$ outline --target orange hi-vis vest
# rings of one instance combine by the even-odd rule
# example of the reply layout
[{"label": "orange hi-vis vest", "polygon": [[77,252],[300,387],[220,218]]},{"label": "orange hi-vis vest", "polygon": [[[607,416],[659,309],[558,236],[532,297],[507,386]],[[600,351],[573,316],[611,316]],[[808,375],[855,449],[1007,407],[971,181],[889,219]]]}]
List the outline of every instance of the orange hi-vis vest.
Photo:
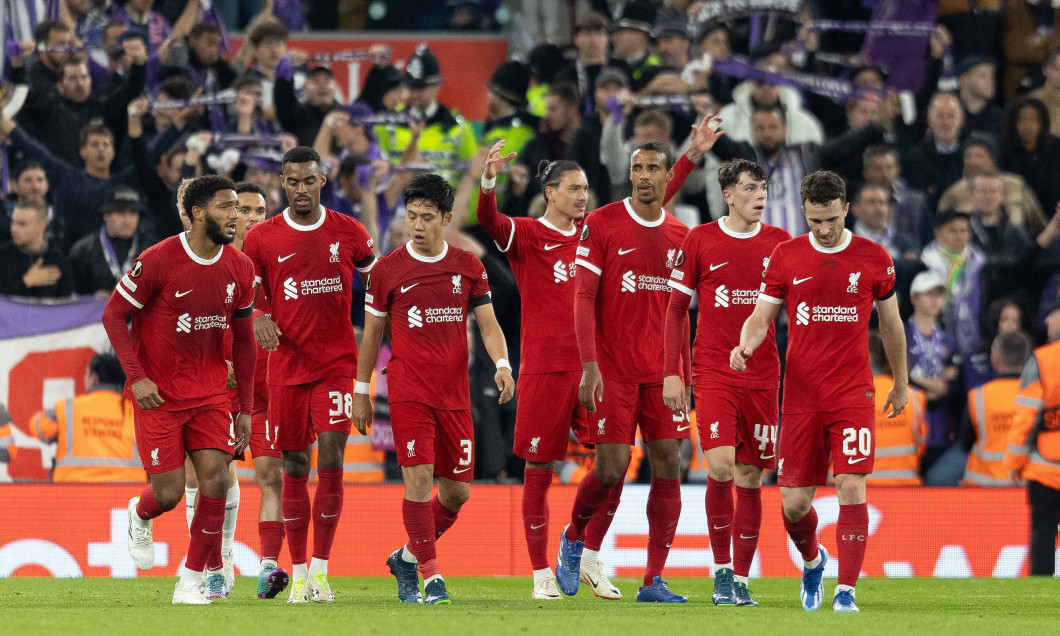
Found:
[{"label": "orange hi-vis vest", "polygon": [[0,451],[7,451],[8,455],[8,459],[13,459],[17,451],[17,448],[14,443],[14,436],[12,432],[12,417],[3,404],[0,404]]},{"label": "orange hi-vis vest", "polygon": [[922,392],[910,387],[907,407],[898,416],[891,418],[882,410],[894,383],[891,376],[875,376],[875,455],[873,472],[865,479],[869,486],[919,486],[923,484],[918,472],[920,458],[923,453],[927,430],[926,413],[926,397]]},{"label": "orange hi-vis vest", "polygon": [[1005,452],[1016,406],[1016,399],[1020,382],[1017,378],[1003,378],[991,381],[969,392],[968,397],[969,414],[976,431],[976,442],[970,453],[963,481],[963,486],[1013,487],[1004,464]]},{"label": "orange hi-vis vest", "polygon": [[88,393],[57,402],[53,413],[38,413],[33,419],[34,433],[42,440],[56,439],[57,445],[52,479],[56,482],[143,482],[147,479],[136,449],[132,401],[123,398],[118,387],[98,386]]},{"label": "orange hi-vis vest", "polygon": [[1060,490],[1060,342],[1054,342],[1037,349],[1025,365],[1020,381],[1020,389],[1015,399],[1016,407],[1009,436],[1004,463],[1005,469],[1019,471],[1024,479],[1034,481],[1050,488]]}]

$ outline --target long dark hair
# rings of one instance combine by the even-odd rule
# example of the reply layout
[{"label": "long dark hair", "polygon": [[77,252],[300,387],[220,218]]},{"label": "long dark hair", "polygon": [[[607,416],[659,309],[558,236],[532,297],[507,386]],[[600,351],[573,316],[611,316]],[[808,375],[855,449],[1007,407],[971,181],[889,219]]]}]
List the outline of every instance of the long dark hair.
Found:
[{"label": "long dark hair", "polygon": [[1036,98],[1024,96],[1019,98],[1012,102],[1005,108],[1000,125],[999,138],[1002,146],[1007,152],[1016,149],[1022,149],[1022,143],[1018,135],[1016,122],[1020,111],[1024,108],[1029,107],[1033,109],[1038,116],[1040,127],[1039,134],[1032,151],[1042,151],[1050,142],[1050,128],[1051,124],[1048,109],[1042,101]]}]

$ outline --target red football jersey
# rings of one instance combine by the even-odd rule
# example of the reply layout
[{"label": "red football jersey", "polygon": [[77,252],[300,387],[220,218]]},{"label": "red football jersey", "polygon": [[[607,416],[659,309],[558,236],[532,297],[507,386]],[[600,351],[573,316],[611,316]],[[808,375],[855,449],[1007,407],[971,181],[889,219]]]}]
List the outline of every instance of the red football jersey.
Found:
[{"label": "red football jersey", "polygon": [[[121,278],[116,289],[130,303],[139,310],[132,316],[132,335],[135,353],[145,373],[157,386],[163,401],[160,410],[175,411],[204,406],[223,405],[228,401],[226,386],[228,373],[225,355],[224,339],[234,311],[251,307],[254,297],[254,270],[249,258],[231,246],[224,246],[212,260],[205,260],[195,255],[188,244],[185,233],[164,240],[143,252],[128,273]],[[127,384],[124,394],[132,400],[132,392]]]},{"label": "red football jersey", "polygon": [[[698,380],[711,380],[748,388],[761,389],[779,387],[780,369],[773,324],[769,328],[768,336],[748,363],[746,371],[741,373],[733,372],[729,366],[730,351],[739,343],[742,326],[753,310],[759,293],[763,275],[773,250],[778,244],[791,239],[790,233],[780,228],[760,223],[750,232],[736,233],[723,224],[724,219],[693,228],[688,234],[674,265],[669,282],[674,294],[698,295],[699,303],[697,334],[692,353],[693,376]],[[670,367],[675,369],[677,361],[670,361]]]},{"label": "red football jersey", "polygon": [[329,377],[355,377],[357,350],[350,314],[352,301],[351,286],[355,270],[368,273],[374,263],[373,241],[358,220],[322,207],[321,219],[313,226],[301,226],[290,219],[288,210],[255,226],[246,236],[243,251],[253,261],[258,281],[271,306],[271,316],[281,331],[278,349],[270,355],[268,377],[269,385],[298,385]]},{"label": "red football jersey", "polygon": [[487,275],[481,262],[471,253],[446,244],[441,254],[435,257],[425,257],[416,253],[409,243],[382,258],[370,277],[366,297],[365,311],[380,317],[390,316],[392,356],[387,368],[389,402],[415,402],[446,410],[470,409],[467,321],[469,313],[474,307],[491,302]]},{"label": "red football jersey", "polygon": [[836,248],[822,248],[809,233],[778,245],[771,256],[759,297],[765,301],[786,304],[789,323],[783,403],[784,413],[829,412],[851,406],[874,406],[874,385],[868,359],[868,327],[874,301],[889,298],[894,291],[895,276],[893,263],[886,249],[874,242],[846,231],[846,239]]},{"label": "red football jersey", "polygon": [[588,215],[582,233],[576,261],[578,268],[588,270],[578,275],[579,287],[586,276],[600,276],[595,309],[597,359],[604,379],[636,384],[658,383],[663,381],[663,327],[669,292],[669,275],[688,230],[686,226],[667,212],[654,223],[647,223],[635,214],[628,198],[599,208]]},{"label": "red football jersey", "polygon": [[521,325],[520,372],[530,374],[581,370],[574,327],[575,261],[581,228],[578,224],[568,232],[564,232],[542,218],[519,217],[510,219],[512,231],[506,244],[498,243],[498,247],[506,254],[514,273],[521,297]]}]

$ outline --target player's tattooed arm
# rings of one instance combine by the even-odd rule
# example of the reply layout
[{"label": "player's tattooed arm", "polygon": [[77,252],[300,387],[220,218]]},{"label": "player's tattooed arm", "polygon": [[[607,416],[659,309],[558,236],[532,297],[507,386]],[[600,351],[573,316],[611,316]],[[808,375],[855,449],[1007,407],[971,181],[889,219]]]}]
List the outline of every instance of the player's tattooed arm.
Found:
[{"label": "player's tattooed arm", "polygon": [[721,123],[721,118],[707,113],[700,125],[692,125],[689,141],[689,147],[685,154],[688,159],[694,163],[698,163],[702,156],[711,150],[718,138],[723,135],[725,131],[717,131]]},{"label": "player's tattooed arm", "polygon": [[388,318],[374,315],[370,312],[366,312],[358,354],[357,377],[354,391],[353,412],[353,424],[362,435],[367,435],[368,426],[373,417],[372,397],[368,389],[378,357],[384,329]]}]

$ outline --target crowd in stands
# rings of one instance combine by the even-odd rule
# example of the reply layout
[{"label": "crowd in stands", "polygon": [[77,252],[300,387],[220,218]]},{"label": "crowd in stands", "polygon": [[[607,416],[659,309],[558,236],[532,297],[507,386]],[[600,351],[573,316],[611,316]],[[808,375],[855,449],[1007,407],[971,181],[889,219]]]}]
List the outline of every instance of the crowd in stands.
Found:
[{"label": "crowd in stands", "polygon": [[[6,217],[0,230],[0,295],[49,300],[77,295],[107,295],[142,250],[182,229],[174,194],[182,179],[216,171],[264,189],[270,217],[286,207],[279,179],[281,153],[297,145],[313,146],[325,160],[328,178],[322,204],[360,219],[385,252],[407,241],[400,191],[416,171],[437,171],[457,185],[456,221],[448,240],[479,255],[489,273],[497,314],[518,369],[519,298],[508,262],[475,222],[474,201],[487,147],[501,138],[519,158],[498,181],[499,208],[509,216],[540,216],[545,206],[536,174],[540,160],[574,159],[586,170],[595,207],[630,195],[629,150],[655,140],[683,152],[691,125],[708,113],[721,114],[724,135],[681,189],[670,211],[690,227],[727,214],[716,176],[720,163],[740,156],[760,163],[770,178],[763,221],[800,235],[807,232],[798,191],[802,177],[821,167],[839,172],[848,182],[851,231],[885,245],[894,260],[908,343],[911,381],[923,400],[922,419],[910,423],[916,450],[915,483],[958,485],[978,431],[970,393],[996,378],[1012,378],[1035,346],[1060,332],[1060,23],[1060,12],[1051,1],[941,0],[931,32],[907,42],[922,51],[923,72],[917,85],[898,91],[886,61],[861,53],[863,34],[813,29],[812,20],[869,20],[872,2],[806,2],[800,16],[733,16],[701,22],[704,0],[601,0],[573,3],[552,0],[438,2],[431,1],[216,0],[205,15],[199,0],[62,0],[60,18],[39,20],[31,40],[9,44],[4,77],[29,91],[14,118],[0,117],[7,166]],[[313,62],[287,40],[302,30],[371,28],[493,30],[525,24],[534,47],[499,66],[479,95],[490,116],[475,123],[437,99],[446,78],[428,43],[406,60],[390,59],[384,46],[365,47],[369,71],[356,101],[349,103],[327,62]],[[498,407],[488,358],[479,340],[470,361],[481,479],[518,479],[523,468],[510,452],[516,402]],[[718,69],[727,61],[741,61],[775,79],[802,74],[843,79],[856,90],[848,99],[831,99],[777,80],[744,79]],[[244,33],[239,49],[226,51],[228,31]],[[689,479],[702,472],[691,452]],[[589,452],[571,443],[574,463]]]}]

